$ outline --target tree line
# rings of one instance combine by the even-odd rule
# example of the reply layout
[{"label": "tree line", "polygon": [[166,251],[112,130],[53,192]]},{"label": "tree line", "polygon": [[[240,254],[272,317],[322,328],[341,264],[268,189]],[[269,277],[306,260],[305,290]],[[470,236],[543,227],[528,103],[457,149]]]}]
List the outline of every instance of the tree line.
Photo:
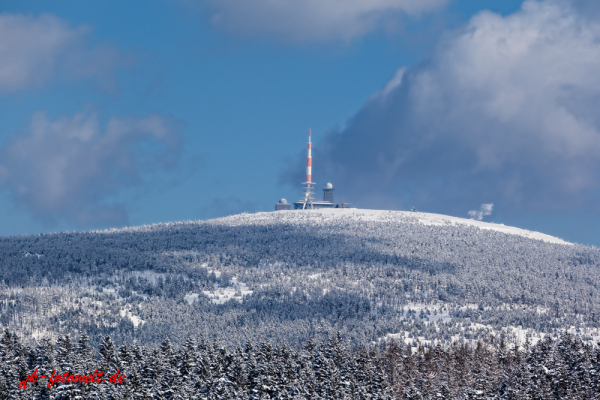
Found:
[{"label": "tree line", "polygon": [[[586,344],[576,336],[565,334],[556,341],[549,337],[533,345],[527,341],[521,347],[508,345],[504,339],[491,336],[472,345],[458,342],[446,347],[421,344],[411,348],[400,342],[383,342],[369,348],[347,345],[339,334],[322,343],[310,339],[296,349],[285,344],[255,343],[248,341],[245,346],[229,350],[220,345],[218,338],[189,337],[182,346],[176,346],[167,338],[158,346],[122,343],[118,345],[106,335],[97,347],[90,346],[85,332],[75,339],[66,334],[55,341],[44,339],[31,346],[25,346],[16,334],[6,329],[0,339],[0,399],[290,399],[600,399],[600,349]],[[67,372],[82,375],[102,371],[106,379],[113,374],[124,376],[119,383],[58,382],[48,387],[48,379],[27,382],[27,388],[20,388],[34,370],[38,376]]]}]

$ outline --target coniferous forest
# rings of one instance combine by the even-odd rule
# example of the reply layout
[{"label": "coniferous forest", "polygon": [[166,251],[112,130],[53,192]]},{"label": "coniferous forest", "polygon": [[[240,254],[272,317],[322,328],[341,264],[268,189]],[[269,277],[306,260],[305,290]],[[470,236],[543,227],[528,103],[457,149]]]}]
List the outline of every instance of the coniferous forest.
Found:
[{"label": "coniferous forest", "polygon": [[[96,232],[68,233],[0,238],[0,328],[4,331],[0,346],[0,399],[206,399],[211,398],[380,399],[458,399],[481,398],[531,399],[590,399],[598,397],[600,355],[596,346],[600,339],[600,249],[566,243],[557,238],[490,224],[448,220],[431,214],[347,209],[335,212],[283,212],[233,216],[217,220],[169,224]],[[37,377],[68,373],[48,388],[48,378],[26,381],[35,372]],[[97,383],[96,370],[105,372],[106,383]]]},{"label": "coniferous forest", "polygon": [[[319,344],[310,339],[300,347],[249,342],[242,348],[227,350],[219,344],[218,338],[188,338],[183,346],[174,346],[167,337],[159,346],[115,344],[109,336],[104,337],[97,349],[91,347],[85,334],[75,339],[65,336],[53,343],[46,339],[32,346],[24,346],[15,334],[5,330],[0,341],[0,399],[305,399],[595,399],[600,398],[600,350],[583,343],[580,338],[566,333],[556,341],[549,337],[533,345],[526,341],[523,348],[508,346],[504,339],[487,338],[472,345],[455,343],[449,347],[418,345],[414,349],[392,341],[369,349],[360,346],[348,347],[339,335]],[[92,382],[83,378],[93,374]],[[35,370],[36,380],[30,377]]]},{"label": "coniferous forest", "polygon": [[528,334],[534,341],[547,334],[557,339],[566,330],[581,337],[588,344],[600,340],[600,249],[544,240],[494,230],[491,223],[481,227],[444,220],[443,215],[431,220],[431,214],[347,209],[334,212],[281,212],[240,215],[208,221],[167,224],[98,232],[64,233],[0,238],[0,328],[9,328],[26,341],[87,333],[93,345],[99,345],[98,338],[109,335],[117,342],[161,343],[168,336],[174,344],[182,345],[188,336],[217,334],[227,348],[242,347],[247,341],[300,344],[312,337],[321,342],[338,332],[354,344],[367,346],[386,337],[408,342],[427,341],[448,345],[457,340],[475,341],[490,334],[505,335],[509,343],[522,343]]}]

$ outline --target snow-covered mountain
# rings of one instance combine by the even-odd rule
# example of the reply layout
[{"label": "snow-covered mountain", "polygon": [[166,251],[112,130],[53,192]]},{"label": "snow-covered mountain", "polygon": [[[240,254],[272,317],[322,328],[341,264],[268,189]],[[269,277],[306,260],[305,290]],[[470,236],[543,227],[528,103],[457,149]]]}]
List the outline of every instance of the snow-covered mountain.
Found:
[{"label": "snow-covered mountain", "polygon": [[[538,232],[530,231],[514,227],[474,220],[438,214],[408,211],[395,211],[360,209],[318,209],[307,211],[313,216],[317,216],[326,221],[331,221],[332,218],[353,219],[357,221],[380,221],[384,222],[392,219],[400,223],[417,223],[425,225],[433,225],[438,226],[463,224],[464,225],[473,226],[486,230],[491,230],[504,233],[517,235],[533,239],[541,240],[549,243],[564,244],[571,244],[559,238]],[[237,220],[244,217],[247,221],[253,220],[268,223],[273,220],[274,214],[270,213],[242,214],[222,219],[225,220]],[[287,214],[281,213],[284,221],[297,218],[299,216],[295,213]],[[276,219],[276,221],[281,221],[281,219]]]},{"label": "snow-covered mountain", "polygon": [[589,341],[599,336],[600,250],[569,243],[549,235],[496,224],[428,213],[345,209],[244,214],[206,221],[161,224],[115,230],[0,238],[0,324],[19,332],[25,338],[52,336],[65,332],[86,331],[92,339],[108,332],[116,340],[159,342],[167,335],[175,342],[183,342],[190,335],[216,335],[231,345],[243,344],[247,339],[296,343],[312,336],[318,339],[338,332],[356,343],[367,343],[392,337],[405,342],[471,340],[489,334],[505,334],[508,340],[521,341],[571,330]]}]

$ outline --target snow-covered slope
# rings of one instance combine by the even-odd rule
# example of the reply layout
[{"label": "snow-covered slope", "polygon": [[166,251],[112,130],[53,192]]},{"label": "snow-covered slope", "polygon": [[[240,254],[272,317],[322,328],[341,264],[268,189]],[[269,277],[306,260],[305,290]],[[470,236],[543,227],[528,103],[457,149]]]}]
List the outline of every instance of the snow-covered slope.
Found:
[{"label": "snow-covered slope", "polygon": [[472,219],[466,219],[438,214],[424,213],[417,212],[417,217],[420,223],[433,225],[456,224],[462,224],[474,226],[482,229],[491,230],[504,233],[521,236],[533,239],[540,240],[550,243],[563,244],[572,244],[559,238],[538,232],[521,229],[516,227],[506,226],[503,224],[497,224],[474,220]]},{"label": "snow-covered slope", "polygon": [[242,214],[220,219],[224,221],[248,221],[261,222],[290,221],[296,219],[302,219],[307,216],[320,217],[325,221],[335,218],[344,218],[359,221],[388,221],[393,220],[398,223],[419,223],[425,225],[433,225],[438,226],[462,224],[513,235],[517,235],[550,243],[561,244],[572,244],[559,238],[542,233],[499,224],[438,214],[421,212],[360,209],[348,208],[350,209],[327,209],[305,210],[296,210],[250,214]]},{"label": "snow-covered slope", "polygon": [[60,332],[87,331],[92,338],[108,333],[117,340],[156,342],[166,337],[181,343],[190,335],[212,336],[215,331],[227,344],[241,345],[248,339],[297,343],[311,336],[321,340],[338,331],[354,343],[369,343],[385,337],[402,338],[405,342],[471,340],[490,333],[503,333],[513,342],[570,329],[588,340],[600,338],[600,249],[568,243],[552,236],[501,225],[429,213],[352,209],[285,211],[243,214],[205,221],[169,223],[103,231],[0,238],[0,328],[7,326],[27,337],[53,336]]}]

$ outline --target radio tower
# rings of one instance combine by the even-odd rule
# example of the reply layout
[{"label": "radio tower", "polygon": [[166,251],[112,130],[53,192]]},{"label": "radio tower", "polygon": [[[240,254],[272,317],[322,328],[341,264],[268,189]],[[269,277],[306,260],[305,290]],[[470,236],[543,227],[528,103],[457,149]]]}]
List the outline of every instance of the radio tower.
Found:
[{"label": "radio tower", "polygon": [[313,209],[313,203],[314,199],[313,197],[314,191],[313,191],[315,183],[311,181],[312,169],[311,144],[311,129],[309,129],[308,148],[307,164],[306,175],[306,182],[303,183],[304,194],[305,196],[303,202],[303,210],[308,208]]}]

